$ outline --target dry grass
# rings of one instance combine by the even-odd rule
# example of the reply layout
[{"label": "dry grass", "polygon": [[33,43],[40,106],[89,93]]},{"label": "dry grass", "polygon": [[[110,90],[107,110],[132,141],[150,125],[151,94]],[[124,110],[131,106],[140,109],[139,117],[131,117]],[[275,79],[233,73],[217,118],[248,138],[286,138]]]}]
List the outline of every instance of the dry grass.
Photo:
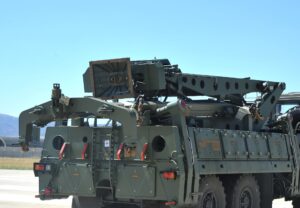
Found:
[{"label": "dry grass", "polygon": [[0,157],[0,169],[10,169],[27,170],[32,170],[33,168],[33,163],[39,161],[39,158],[16,158],[4,157]]}]

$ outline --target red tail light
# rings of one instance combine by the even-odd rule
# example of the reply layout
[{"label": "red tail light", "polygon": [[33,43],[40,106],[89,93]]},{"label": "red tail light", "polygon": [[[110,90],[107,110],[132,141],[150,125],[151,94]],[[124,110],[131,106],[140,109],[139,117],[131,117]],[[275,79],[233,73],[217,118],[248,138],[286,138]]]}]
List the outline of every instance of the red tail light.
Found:
[{"label": "red tail light", "polygon": [[162,177],[167,180],[175,180],[176,178],[176,172],[170,171],[165,171],[167,172],[162,172]]},{"label": "red tail light", "polygon": [[34,164],[34,171],[45,171],[45,164],[35,163]]},{"label": "red tail light", "polygon": [[34,163],[33,168],[33,169],[35,176],[39,176],[40,173],[43,174],[52,172],[53,168],[53,164],[41,163]]}]

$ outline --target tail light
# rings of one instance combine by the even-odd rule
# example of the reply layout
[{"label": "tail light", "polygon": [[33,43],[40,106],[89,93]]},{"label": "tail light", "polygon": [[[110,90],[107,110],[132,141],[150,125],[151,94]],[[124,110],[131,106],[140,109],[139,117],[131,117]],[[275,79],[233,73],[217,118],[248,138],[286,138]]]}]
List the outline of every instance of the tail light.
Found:
[{"label": "tail light", "polygon": [[51,172],[53,168],[51,164],[43,163],[34,163],[33,168],[35,176],[38,176],[40,172],[41,173],[47,173]]},{"label": "tail light", "polygon": [[35,163],[34,166],[34,171],[45,171],[45,164],[43,164]]},{"label": "tail light", "polygon": [[167,180],[175,180],[176,178],[176,172],[172,171],[164,171],[166,172],[162,172],[162,177]]}]

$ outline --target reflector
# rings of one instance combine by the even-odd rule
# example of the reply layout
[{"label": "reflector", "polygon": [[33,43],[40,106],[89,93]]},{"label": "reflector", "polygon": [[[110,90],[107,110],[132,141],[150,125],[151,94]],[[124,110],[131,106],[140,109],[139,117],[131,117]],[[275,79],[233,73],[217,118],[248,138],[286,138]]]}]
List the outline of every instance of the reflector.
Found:
[{"label": "reflector", "polygon": [[34,166],[34,170],[37,171],[45,171],[45,165],[43,164],[35,163]]}]

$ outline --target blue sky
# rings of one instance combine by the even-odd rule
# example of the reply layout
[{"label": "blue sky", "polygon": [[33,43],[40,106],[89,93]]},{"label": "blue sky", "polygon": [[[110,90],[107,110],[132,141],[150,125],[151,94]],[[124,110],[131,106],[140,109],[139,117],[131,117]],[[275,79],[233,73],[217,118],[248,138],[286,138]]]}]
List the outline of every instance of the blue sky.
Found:
[{"label": "blue sky", "polygon": [[17,116],[21,111],[50,99],[52,84],[56,82],[61,83],[62,89],[65,94],[72,97],[84,96],[82,76],[87,67],[90,60],[129,57],[136,59],[169,58],[173,64],[178,64],[184,72],[192,73],[239,77],[249,77],[266,80],[283,81],[287,83],[287,92],[294,91],[300,91],[299,81],[300,57],[300,1],[259,0],[245,1],[233,1],[229,0],[217,1],[172,1],[168,0],[160,1],[144,1],[140,0],[116,1],[74,1],[39,1],[29,0],[25,1],[3,0],[0,4],[0,74],[1,78],[0,87],[1,92],[0,113]]}]

